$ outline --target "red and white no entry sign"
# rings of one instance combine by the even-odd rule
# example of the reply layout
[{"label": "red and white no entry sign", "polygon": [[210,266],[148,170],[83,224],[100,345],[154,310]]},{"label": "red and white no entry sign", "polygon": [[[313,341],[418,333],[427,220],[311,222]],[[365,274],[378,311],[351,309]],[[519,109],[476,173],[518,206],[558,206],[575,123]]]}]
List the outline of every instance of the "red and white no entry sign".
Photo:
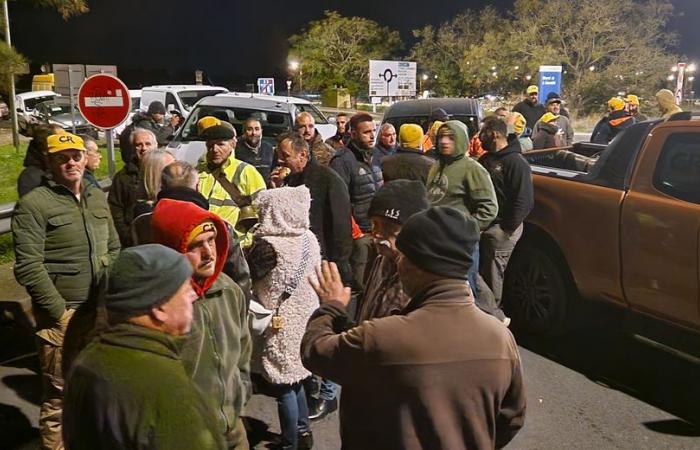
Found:
[{"label": "red and white no entry sign", "polygon": [[98,128],[107,129],[114,128],[126,120],[129,115],[131,107],[131,102],[128,89],[122,81],[110,74],[96,74],[86,79],[81,86],[78,95],[78,108],[87,121]]}]

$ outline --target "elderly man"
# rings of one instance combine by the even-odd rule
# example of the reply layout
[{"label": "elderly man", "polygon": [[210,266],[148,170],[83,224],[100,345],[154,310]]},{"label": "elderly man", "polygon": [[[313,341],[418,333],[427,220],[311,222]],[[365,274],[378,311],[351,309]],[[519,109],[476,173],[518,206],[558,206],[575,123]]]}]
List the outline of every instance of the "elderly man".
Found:
[{"label": "elderly man", "polygon": [[310,150],[310,156],[312,160],[316,160],[323,165],[327,165],[335,153],[334,148],[323,141],[323,138],[315,127],[315,121],[313,116],[307,112],[302,112],[295,118],[295,129],[304,139],[307,143]]},{"label": "elderly man", "polygon": [[240,418],[244,406],[250,395],[250,357],[252,348],[248,325],[248,311],[245,297],[239,286],[222,271],[226,261],[229,239],[225,222],[215,214],[186,201],[166,199],[158,201],[152,217],[153,240],[185,255],[194,269],[191,283],[198,298],[194,305],[194,318],[191,332],[182,349],[180,356],[186,371],[190,375],[198,389],[206,396],[217,417],[216,425],[219,434],[224,437],[230,449],[249,449],[244,426]]},{"label": "elderly man", "polygon": [[[210,210],[235,227],[238,220],[240,209],[251,204],[251,195],[266,187],[265,180],[253,165],[246,163],[235,158],[233,151],[237,142],[235,130],[231,124],[210,116],[206,116],[198,121],[199,134],[206,140],[207,153],[205,161],[198,167],[200,178],[198,189],[210,203]],[[250,238],[239,232],[244,247],[250,244]]]},{"label": "elderly man", "polygon": [[275,156],[273,146],[263,140],[263,132],[260,120],[254,117],[250,117],[244,122],[242,139],[238,141],[235,150],[235,158],[252,165],[261,174],[267,185],[270,185],[270,173],[274,165]]},{"label": "elderly man", "polygon": [[397,150],[397,134],[394,126],[389,123],[385,123],[380,127],[378,141],[373,150],[372,161],[372,165],[378,167],[381,171],[382,163],[385,157],[395,154]]},{"label": "elderly man", "polygon": [[85,348],[73,365],[67,386],[63,423],[66,447],[73,450],[145,448],[167,450],[177,448],[200,449],[224,449],[223,438],[217,431],[213,412],[186,372],[180,359],[180,353],[184,337],[190,330],[193,317],[193,304],[197,297],[191,285],[192,266],[182,254],[161,245],[151,244],[130,248],[121,253],[111,268],[105,300],[110,326]]},{"label": "elderly man", "polygon": [[82,180],[86,162],[84,143],[80,137],[70,134],[60,134],[47,137],[48,166],[51,177],[44,178],[43,184],[22,197],[17,203],[12,218],[12,229],[15,254],[15,276],[18,282],[26,288],[31,298],[33,312],[37,322],[37,338],[39,361],[42,374],[43,392],[39,423],[43,449],[61,449],[61,421],[63,378],[61,364],[65,331],[76,309],[93,295],[104,270],[119,251],[119,241],[103,192]]},{"label": "elderly man", "polygon": [[134,152],[132,159],[124,162],[124,167],[114,175],[108,198],[110,209],[122,246],[127,247],[132,245],[131,225],[133,221],[134,207],[138,200],[146,200],[146,193],[139,175],[142,160],[145,154],[157,147],[156,137],[150,130],[135,128],[131,134],[130,139]]},{"label": "elderly man", "polygon": [[344,329],[350,321],[345,311],[351,293],[340,282],[337,270],[332,263],[324,262],[312,281],[322,304],[310,320],[301,346],[302,360],[307,369],[338,382],[343,388],[340,410],[342,449],[491,449],[504,447],[523,426],[526,403],[520,359],[515,339],[503,324],[477,309],[466,278],[472,264],[471,254],[480,236],[476,221],[449,207],[435,207],[415,214],[404,224],[396,240],[399,279],[410,301],[398,314],[365,322],[351,329]]},{"label": "elderly man", "polygon": [[95,175],[95,173],[99,168],[102,155],[96,142],[92,137],[86,136],[82,136],[86,152],[86,163],[84,175],[84,179],[89,183],[98,188],[100,188],[99,184]]}]

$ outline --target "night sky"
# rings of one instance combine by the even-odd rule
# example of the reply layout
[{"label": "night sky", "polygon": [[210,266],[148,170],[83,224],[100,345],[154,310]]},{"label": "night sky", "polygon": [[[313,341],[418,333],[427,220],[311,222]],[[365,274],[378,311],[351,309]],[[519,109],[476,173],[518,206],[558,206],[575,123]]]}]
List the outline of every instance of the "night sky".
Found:
[{"label": "night sky", "polygon": [[[55,12],[30,6],[31,1],[9,2],[13,43],[33,64],[54,63],[116,64],[119,74],[130,87],[139,87],[140,83],[193,82],[195,69],[202,69],[211,83],[239,89],[259,76],[276,76],[280,85],[286,74],[287,37],[297,32],[311,20],[319,19],[325,10],[338,10],[341,14],[367,17],[400,32],[408,50],[412,42],[411,30],[427,24],[437,25],[467,8],[478,9],[487,3],[505,9],[512,5],[512,0],[434,0],[430,1],[394,0],[315,1],[293,2],[276,0],[258,1],[221,0],[199,1],[173,0],[166,1],[144,0],[89,0],[90,12],[66,22]],[[670,27],[681,33],[679,52],[688,55],[692,61],[700,61],[700,0],[672,0],[676,15]],[[621,31],[634,31],[626,30],[622,22]]]}]

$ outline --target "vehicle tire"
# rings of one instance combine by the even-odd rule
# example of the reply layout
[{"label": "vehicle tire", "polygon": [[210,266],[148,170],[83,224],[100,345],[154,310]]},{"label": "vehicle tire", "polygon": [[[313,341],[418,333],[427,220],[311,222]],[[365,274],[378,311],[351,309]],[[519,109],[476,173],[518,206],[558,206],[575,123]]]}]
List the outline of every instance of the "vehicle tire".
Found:
[{"label": "vehicle tire", "polygon": [[522,331],[529,334],[549,336],[560,334],[564,328],[568,311],[573,294],[570,288],[564,264],[559,259],[553,250],[532,245],[525,245],[518,248],[509,262],[505,280],[503,303],[505,314],[511,318],[513,328],[518,331]]}]

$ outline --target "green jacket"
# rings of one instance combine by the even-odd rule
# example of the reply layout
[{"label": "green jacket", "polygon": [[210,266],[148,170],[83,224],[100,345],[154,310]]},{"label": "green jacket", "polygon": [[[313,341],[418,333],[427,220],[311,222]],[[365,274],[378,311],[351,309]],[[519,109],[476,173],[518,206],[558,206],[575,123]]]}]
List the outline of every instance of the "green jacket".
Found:
[{"label": "green jacket", "polygon": [[217,432],[211,406],[206,404],[204,398],[187,375],[178,356],[179,350],[185,338],[176,337],[133,324],[123,323],[108,329],[84,349],[76,360],[66,386],[63,417],[63,433],[66,447],[72,450],[115,449],[128,449],[199,450],[224,448],[223,437]]},{"label": "green jacket", "polygon": [[480,163],[466,156],[469,145],[468,129],[461,121],[451,120],[444,124],[455,132],[455,153],[447,157],[440,155],[440,143],[436,144],[439,161],[431,167],[427,181],[428,199],[432,206],[448,206],[453,207],[461,211],[466,215],[474,217],[479,224],[481,230],[487,228],[496,217],[498,212],[498,205],[494,187],[488,172]]},{"label": "green jacket", "polygon": [[79,201],[67,188],[45,178],[44,184],[25,195],[17,202],[12,218],[12,231],[16,258],[14,269],[16,280],[26,288],[39,319],[48,318],[58,321],[66,308],[75,308],[87,300],[96,288],[104,270],[118,254],[120,246],[104,193],[93,186],[84,183]]}]

